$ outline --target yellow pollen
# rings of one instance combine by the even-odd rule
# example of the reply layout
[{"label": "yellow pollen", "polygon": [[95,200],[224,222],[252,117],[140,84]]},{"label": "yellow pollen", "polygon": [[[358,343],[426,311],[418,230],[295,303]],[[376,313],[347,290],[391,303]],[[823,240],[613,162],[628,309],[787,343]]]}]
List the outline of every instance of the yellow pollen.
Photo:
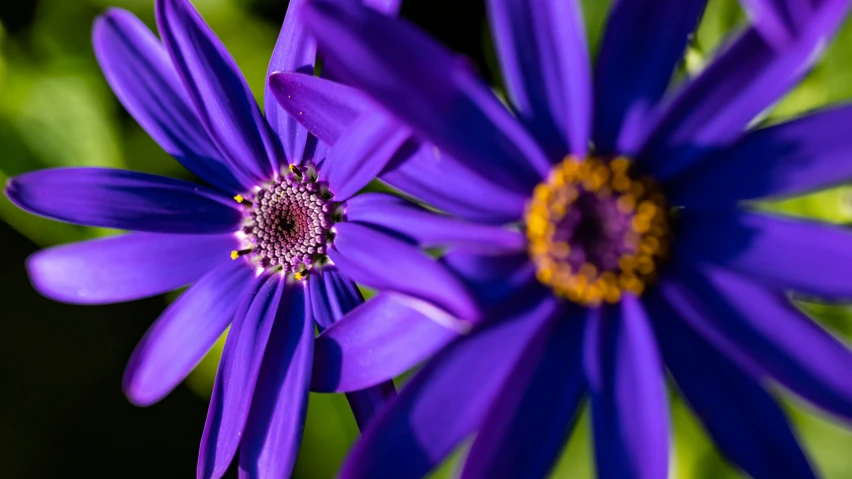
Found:
[{"label": "yellow pollen", "polygon": [[244,197],[243,196],[238,194],[239,195],[234,196],[234,200],[239,203],[241,203],[244,201]]},{"label": "yellow pollen", "polygon": [[[586,307],[595,307],[603,303],[618,303],[625,293],[641,295],[656,276],[658,267],[669,250],[671,221],[664,195],[650,178],[633,178],[630,160],[620,157],[607,161],[596,158],[579,159],[568,155],[562,162],[554,166],[547,179],[535,187],[526,212],[526,229],[529,253],[536,267],[536,277],[542,283],[552,288],[556,294]],[[578,231],[577,213],[574,208],[587,208],[578,210],[581,215],[591,214],[610,215],[596,218],[603,226],[605,218],[609,229],[598,246],[596,236]],[[605,206],[589,208],[589,202]],[[596,213],[596,208],[602,208],[603,213]]]}]

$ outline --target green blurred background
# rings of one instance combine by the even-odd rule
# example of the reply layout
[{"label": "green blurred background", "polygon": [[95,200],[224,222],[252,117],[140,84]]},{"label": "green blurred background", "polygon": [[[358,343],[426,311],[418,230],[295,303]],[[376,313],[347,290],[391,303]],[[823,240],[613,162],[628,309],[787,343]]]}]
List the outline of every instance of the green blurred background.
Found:
[{"label": "green blurred background", "polygon": [[[0,312],[3,323],[0,345],[0,478],[68,477],[83,474],[89,477],[193,477],[201,433],[221,344],[174,393],[157,405],[143,409],[130,405],[120,392],[121,372],[137,340],[174,294],[127,304],[93,307],[67,306],[39,297],[26,282],[24,259],[39,248],[113,233],[111,231],[55,223],[22,213],[2,197],[0,203]],[[90,44],[90,27],[95,16],[109,6],[128,8],[153,27],[153,0],[26,0],[18,2],[4,1],[0,9],[0,180],[37,168],[84,165],[118,167],[185,178],[190,177],[145,134],[114,98],[95,61]],[[265,68],[288,2],[284,0],[194,0],[196,6],[231,51],[259,99],[262,94]],[[405,1],[402,14],[474,60],[486,78],[499,85],[481,1],[466,0],[462,11],[455,0]],[[331,478],[358,432],[344,400],[339,396],[312,395],[305,435],[295,478]],[[848,22],[814,72],[762,121],[773,122],[852,97],[852,22]],[[852,478],[852,433],[779,392],[816,467],[827,478]],[[687,407],[672,393],[675,440],[673,478],[737,477],[737,473],[718,456]],[[724,36],[742,25],[745,17],[735,0],[712,0],[682,67],[681,77],[699,72],[705,59]],[[764,207],[839,223],[852,223],[852,188],[845,186]],[[580,478],[592,475],[589,424],[585,413],[553,476]],[[852,309],[843,306],[806,304],[803,308],[839,335],[852,341]],[[610,1],[584,0],[590,44],[595,50]],[[452,477],[452,460],[434,476]]]}]

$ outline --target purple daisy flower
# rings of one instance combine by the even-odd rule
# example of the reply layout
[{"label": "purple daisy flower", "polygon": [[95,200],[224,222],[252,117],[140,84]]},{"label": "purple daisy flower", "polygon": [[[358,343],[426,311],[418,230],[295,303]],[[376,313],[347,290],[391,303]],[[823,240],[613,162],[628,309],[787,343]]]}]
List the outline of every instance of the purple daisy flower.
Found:
[{"label": "purple daisy flower", "polygon": [[[16,205],[32,213],[64,222],[129,230],[129,234],[57,247],[34,254],[27,264],[34,288],[52,299],[77,304],[106,304],[153,296],[192,284],[150,328],[131,358],[124,380],[125,393],[138,406],[156,403],[180,383],[230,325],[230,330],[215,383],[198,461],[198,477],[221,477],[239,449],[240,477],[287,477],[293,468],[304,424],[316,326],[322,331],[349,312],[361,316],[393,314],[400,304],[436,304],[460,317],[474,317],[475,301],[456,292],[466,287],[447,268],[386,228],[376,228],[349,221],[353,213],[369,214],[380,195],[354,196],[389,162],[408,133],[393,122],[352,106],[334,112],[331,118],[344,133],[333,146],[320,142],[282,109],[267,91],[264,117],[234,60],[188,0],[157,0],[156,15],[162,42],[138,19],[124,10],[112,9],[97,20],[92,34],[96,55],[111,86],[127,110],[164,149],[210,186],[130,171],[99,168],[66,168],[31,172],[9,180],[5,193]],[[269,71],[313,71],[317,47],[293,13],[303,2],[293,0],[272,58]],[[395,393],[391,382],[348,395],[357,421],[362,426],[382,402]],[[398,293],[366,304],[354,281]],[[370,1],[371,6],[395,15],[399,0]]]},{"label": "purple daisy flower", "polygon": [[[436,188],[408,192],[471,222],[456,231],[504,225],[496,242],[451,244],[443,261],[462,275],[477,294],[483,316],[464,322],[472,333],[460,336],[376,317],[350,317],[325,332],[317,343],[318,356],[336,362],[315,362],[314,388],[327,392],[367,387],[410,369],[436,350],[440,350],[366,430],[345,464],[341,477],[422,477],[469,436],[475,435],[460,477],[542,477],[553,466],[585,397],[590,399],[598,473],[603,477],[667,477],[670,446],[665,366],[721,451],[752,477],[814,477],[782,411],[765,387],[771,380],[844,421],[852,419],[852,352],[795,308],[787,292],[830,300],[852,299],[852,233],[843,228],[756,212],[744,201],[802,194],[852,177],[851,106],[836,107],[772,127],[752,128],[750,123],[803,77],[848,11],[850,0],[750,1],[755,23],[724,44],[701,74],[670,87],[671,77],[705,8],[705,0],[622,0],[614,3],[596,65],[591,69],[578,2],[551,0],[489,0],[489,15],[510,103],[508,110],[459,58],[407,23],[387,18],[356,5],[314,0],[303,15],[342,80],[362,90],[428,142],[397,169],[397,178],[429,170]],[[429,237],[436,223],[427,219],[397,226],[413,237]],[[291,76],[273,76],[273,86]]]}]

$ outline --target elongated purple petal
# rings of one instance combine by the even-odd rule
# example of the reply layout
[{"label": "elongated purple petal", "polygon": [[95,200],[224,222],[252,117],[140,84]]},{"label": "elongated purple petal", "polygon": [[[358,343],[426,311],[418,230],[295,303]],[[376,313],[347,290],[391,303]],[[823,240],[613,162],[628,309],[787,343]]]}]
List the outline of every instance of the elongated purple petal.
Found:
[{"label": "elongated purple petal", "polygon": [[112,8],[96,20],[93,31],[94,50],[105,76],[116,95],[128,111],[160,146],[193,173],[216,187],[233,194],[247,191],[252,184],[246,178],[235,176],[201,124],[165,49],[155,35],[134,15],[122,9]]},{"label": "elongated purple petal", "polygon": [[634,154],[637,143],[652,117],[651,113],[666,90],[677,64],[682,60],[689,36],[695,31],[708,0],[620,0],[615,3],[610,13],[595,72],[595,148],[601,154]]},{"label": "elongated purple petal", "polygon": [[202,278],[172,303],[150,328],[136,348],[126,369],[123,384],[124,390],[132,402],[139,405],[150,405],[160,400],[179,384],[209,350],[231,322],[244,294],[248,292],[254,272],[252,267],[246,261],[238,260],[219,267]]},{"label": "elongated purple petal", "polygon": [[625,296],[619,312],[609,311],[590,318],[586,332],[584,362],[590,390],[596,462],[599,478],[633,477],[642,478],[667,478],[669,441],[669,421],[663,368],[647,316],[638,300],[632,296]]},{"label": "elongated purple petal", "polygon": [[819,57],[819,53],[845,16],[849,6],[848,0],[824,0],[801,33],[783,49],[775,48],[753,28],[747,30],[731,44],[697,77],[689,82],[663,110],[661,119],[639,159],[658,179],[666,180],[683,171],[694,162],[734,141],[754,118],[779,99],[805,75]]},{"label": "elongated purple petal", "polygon": [[806,24],[812,12],[812,8],[807,0],[741,0],[756,28],[775,48],[784,48],[801,29],[801,25]]},{"label": "elongated purple petal", "polygon": [[351,87],[329,80],[302,73],[292,72],[279,72],[270,75],[268,85],[269,91],[277,101],[282,114],[286,114],[324,142],[333,146],[340,137],[368,107],[370,100],[361,92]]},{"label": "elongated purple petal", "polygon": [[290,478],[300,445],[307,409],[314,338],[314,329],[306,292],[300,283],[286,309],[280,309],[275,321],[259,373],[248,420],[240,447],[239,474],[241,479],[261,477]]},{"label": "elongated purple petal", "polygon": [[82,225],[160,233],[190,233],[207,234],[233,232],[238,230],[243,218],[234,201],[211,189],[192,183],[165,177],[118,169],[96,168],[55,168],[35,171],[10,179],[4,192],[14,204],[31,213],[56,220]]},{"label": "elongated purple petal", "polygon": [[709,158],[667,185],[666,194],[673,203],[690,208],[727,208],[739,201],[772,196],[784,196],[800,194],[849,180],[852,176],[852,138],[846,125],[852,124],[852,107],[841,107],[810,115],[800,119],[749,133],[729,148]]},{"label": "elongated purple petal", "polygon": [[[684,323],[683,319],[656,296],[645,302],[652,317],[657,339],[666,363],[685,398],[696,413],[718,448],[733,462],[754,478],[798,477],[807,478],[815,477],[780,407],[756,380],[743,372],[739,367]],[[700,371],[712,371],[712,374],[699,374]]]},{"label": "elongated purple petal", "polygon": [[469,249],[482,253],[495,252],[516,252],[524,249],[527,239],[516,229],[465,222],[452,217],[431,212],[398,196],[380,193],[365,193],[346,202],[346,219],[351,222],[362,223],[382,228],[407,236],[423,247],[455,247]]},{"label": "elongated purple petal", "polygon": [[734,214],[719,212],[684,216],[678,235],[675,253],[678,260],[688,263],[706,261],[749,275],[779,289],[788,289],[827,299],[852,299],[852,283],[848,279],[848,272],[852,266],[852,233],[849,229],[806,220],[751,213]]},{"label": "elongated purple petal", "polygon": [[488,177],[488,171],[475,171],[428,143],[407,144],[387,166],[381,174],[381,179],[396,188],[423,201],[432,206],[469,220],[494,224],[500,224],[518,221],[523,215],[528,195],[508,190]]},{"label": "elongated purple petal", "polygon": [[413,245],[378,230],[359,224],[348,222],[335,224],[336,234],[333,245],[328,252],[328,256],[346,276],[357,282],[379,290],[394,291],[409,295],[431,302],[464,319],[473,319],[479,315],[474,301],[464,284],[446,268]]},{"label": "elongated purple petal", "polygon": [[[319,325],[319,333],[324,332],[329,326],[323,327],[322,324],[333,324],[343,319],[345,315],[363,303],[363,298],[355,283],[344,277],[333,265],[322,268],[321,274],[311,275],[308,281],[310,303],[314,318]],[[396,392],[393,382],[389,380],[376,387],[348,393],[347,398],[358,426],[362,430],[372,418],[386,403],[389,399],[395,396]],[[311,377],[316,378],[316,354],[323,354],[314,343],[316,347],[314,371]]]},{"label": "elongated purple petal", "polygon": [[[317,49],[316,42],[307,31],[300,17],[302,6],[306,0],[291,0],[288,5],[283,24],[267,70],[267,77],[276,72],[301,72],[305,74],[313,75]],[[265,115],[273,131],[277,132],[278,136],[281,141],[285,158],[291,162],[298,162],[304,158],[305,148],[309,133],[303,125],[280,106],[268,82],[265,87],[264,99]]]},{"label": "elongated purple petal", "polygon": [[355,122],[339,139],[330,150],[328,156],[319,166],[319,179],[328,182],[329,188],[337,201],[343,201],[353,196],[377,176],[394,156],[400,148],[411,136],[410,130],[384,112],[372,113],[368,112],[361,115]]},{"label": "elongated purple petal", "polygon": [[373,421],[353,448],[340,474],[341,479],[388,477],[399,479],[418,479],[423,477],[447,455],[461,441],[481,427],[485,414],[494,402],[500,399],[498,395],[515,365],[525,354],[531,342],[548,322],[557,309],[556,300],[549,298],[536,307],[520,315],[491,324],[468,337],[460,338],[427,364],[411,381],[395,400]]},{"label": "elongated purple petal", "polygon": [[590,64],[579,3],[573,0],[540,0],[532,2],[521,0],[489,0],[488,13],[508,93],[513,103],[532,131],[547,149],[552,161],[557,161],[569,152],[581,157],[585,156],[591,135],[591,98],[592,94]]},{"label": "elongated purple petal", "polygon": [[238,247],[238,241],[233,234],[217,235],[177,235],[132,233],[130,234],[60,246],[39,251],[28,258],[27,269],[35,289],[40,293],[54,300],[75,304],[107,304],[134,300],[164,293],[190,284],[222,264],[231,261],[229,253]]},{"label": "elongated purple petal", "polygon": [[546,330],[537,356],[535,347],[530,347],[505,384],[499,396],[501,400],[494,402],[471,448],[461,477],[465,479],[506,477],[545,477],[565,445],[585,389],[585,380],[582,367],[582,348],[584,313],[573,307],[571,312],[557,316],[551,330]]},{"label": "elongated purple petal", "polygon": [[549,168],[550,163],[533,140],[504,107],[485,84],[473,75],[470,68],[450,52],[404,21],[391,19],[355,2],[338,2],[323,0],[310,3],[303,13],[305,21],[318,37],[319,44],[335,63],[335,71],[348,83],[367,92],[377,101],[431,142],[476,170],[489,171],[492,178],[515,191],[527,192]]},{"label": "elongated purple petal", "polygon": [[400,375],[430,356],[459,336],[459,332],[450,327],[453,320],[444,312],[427,303],[402,296],[388,293],[381,293],[375,297],[352,310],[339,322],[320,335],[316,340],[312,389],[321,392],[354,391],[376,385]]},{"label": "elongated purple petal", "polygon": [[[199,479],[218,478],[224,475],[238,448],[248,416],[256,382],[274,321],[279,315],[279,308],[285,309],[292,291],[286,291],[286,280],[280,275],[256,277],[251,291],[243,300],[235,315],[224,349],[217,373],[201,443],[196,474]],[[284,317],[284,321],[291,319]]]},{"label": "elongated purple petal", "polygon": [[737,360],[742,367],[753,374],[767,373],[791,390],[824,410],[847,419],[852,419],[852,384],[847,373],[852,365],[852,351],[793,307],[786,296],[736,274],[716,268],[703,267],[698,274],[684,272],[679,275],[681,287],[666,286],[663,292],[679,313],[698,331],[722,351],[733,351],[731,359]]},{"label": "elongated purple petal", "polygon": [[233,169],[258,183],[269,180],[277,171],[282,155],[278,141],[274,136],[233,58],[188,0],[156,0],[157,23],[164,43],[191,99],[201,122]]}]

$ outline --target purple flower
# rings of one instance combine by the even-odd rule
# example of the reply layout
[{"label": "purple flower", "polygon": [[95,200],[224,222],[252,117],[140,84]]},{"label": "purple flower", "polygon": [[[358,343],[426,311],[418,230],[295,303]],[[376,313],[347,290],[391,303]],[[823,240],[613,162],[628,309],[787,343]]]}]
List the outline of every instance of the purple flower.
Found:
[{"label": "purple flower", "polygon": [[[456,291],[467,287],[445,267],[388,229],[353,222],[354,215],[381,214],[382,204],[395,202],[388,194],[354,195],[391,161],[409,132],[385,117],[355,108],[337,111],[331,119],[348,132],[328,143],[320,142],[284,111],[267,91],[265,118],[232,57],[187,0],[157,0],[156,15],[162,42],[130,13],[113,8],[96,21],[93,38],[96,55],[111,86],[125,107],[164,149],[210,186],[130,171],[99,168],[71,168],[37,171],[10,179],[5,192],[14,203],[32,213],[64,222],[129,230],[128,234],[58,247],[39,252],[27,261],[34,287],[49,298],[76,304],[101,304],[134,300],[192,285],[152,326],[133,354],[123,383],[129,399],[140,406],[156,403],[180,383],[230,325],[230,331],[216,379],[198,460],[198,477],[221,477],[238,451],[241,477],[287,477],[292,470],[302,433],[311,374],[315,324],[322,331],[348,313],[363,316],[394,314],[403,304],[436,304],[460,317],[474,317],[475,302]],[[293,13],[302,2],[293,0],[272,58],[269,71],[313,71],[317,47]],[[361,426],[394,390],[390,382],[348,396]],[[392,293],[365,304],[354,280]],[[370,1],[370,5],[395,14],[399,0]]]},{"label": "purple flower", "polygon": [[[459,58],[407,23],[383,17],[356,5],[314,0],[303,14],[341,79],[363,91],[429,143],[396,168],[396,179],[429,171],[435,187],[408,192],[471,222],[455,227],[458,238],[484,227],[502,229],[493,242],[451,244],[444,259],[478,295],[483,317],[462,321],[473,331],[458,338],[444,330],[354,316],[335,325],[317,341],[318,357],[333,351],[338,363],[315,363],[314,388],[340,392],[372,385],[402,372],[439,350],[366,430],[344,467],[341,477],[422,477],[465,439],[475,434],[460,477],[542,477],[553,466],[585,396],[590,399],[599,476],[666,478],[670,443],[664,365],[722,452],[752,477],[814,477],[783,413],[764,386],[772,380],[839,419],[852,420],[852,355],[847,347],[799,312],[788,300],[787,292],[831,300],[852,299],[852,235],[847,229],[754,211],[745,200],[796,195],[852,177],[852,106],[834,107],[784,124],[754,129],[749,124],[791,88],[807,71],[848,10],[849,0],[748,2],[761,7],[753,25],[727,42],[699,76],[668,86],[705,6],[704,0],[621,0],[614,5],[595,66],[591,69],[578,2],[554,0],[489,0],[489,15],[508,96],[508,110]],[[429,236],[433,223],[396,224],[413,236]],[[790,20],[774,26],[766,18]]]}]

